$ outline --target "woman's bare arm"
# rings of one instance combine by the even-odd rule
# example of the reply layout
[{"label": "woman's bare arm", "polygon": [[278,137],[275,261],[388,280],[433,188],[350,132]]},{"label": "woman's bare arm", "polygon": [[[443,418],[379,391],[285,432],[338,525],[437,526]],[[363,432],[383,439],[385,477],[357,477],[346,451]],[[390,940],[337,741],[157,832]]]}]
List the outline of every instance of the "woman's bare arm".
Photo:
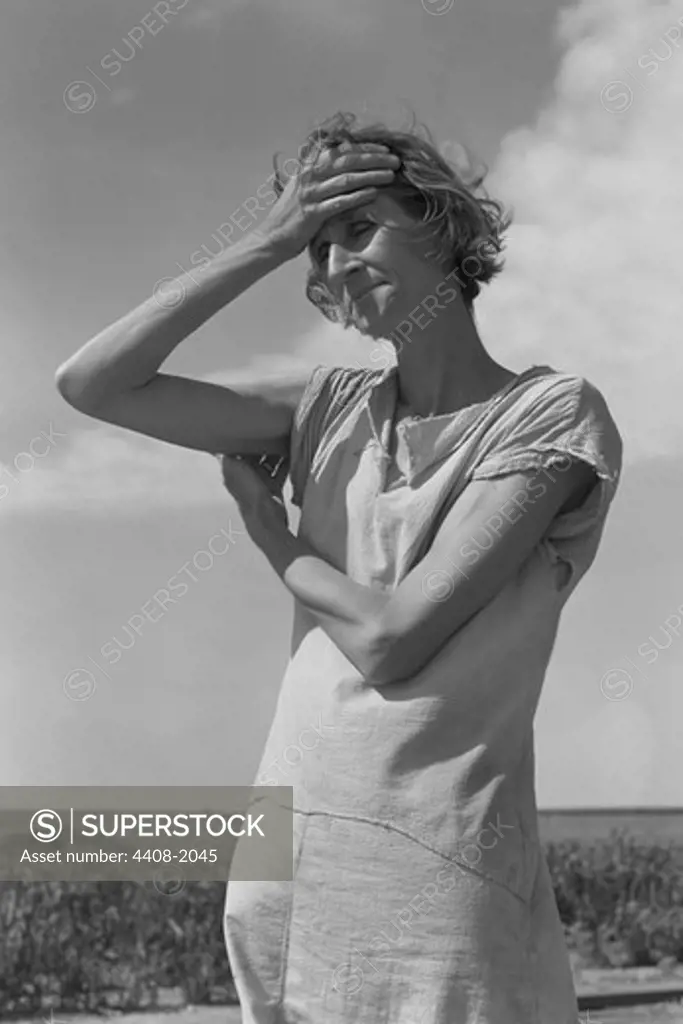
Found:
[{"label": "woman's bare arm", "polygon": [[[471,480],[445,518],[427,555],[410,571],[392,592],[376,584],[360,584],[324,560],[306,540],[292,535],[279,512],[274,515],[271,499],[241,509],[248,532],[288,589],[371,686],[378,687],[411,679],[430,662],[446,642],[510,581],[547,532],[554,517],[598,481],[593,469],[585,461],[569,459],[569,467],[557,478],[540,469],[553,482],[547,485],[535,480],[531,471],[512,473],[499,479]],[[486,549],[477,550],[474,538],[484,530],[495,534],[495,541]],[[520,513],[517,519],[503,518],[505,505],[513,506],[509,511]],[[529,497],[530,484],[536,497]]]},{"label": "woman's bare arm", "polygon": [[250,392],[160,373],[159,368],[179,343],[263,276],[300,254],[328,218],[374,200],[378,187],[391,183],[398,160],[385,146],[366,144],[339,156],[327,150],[294,174],[261,228],[199,270],[200,281],[186,274],[176,280],[174,287],[183,300],[176,305],[162,295],[151,298],[93,338],[57,369],[57,387],[67,402],[87,415],[182,446],[213,452],[287,454],[294,411],[303,390],[306,378],[261,386]]},{"label": "woman's bare arm", "polygon": [[258,280],[291,257],[275,240],[248,237],[212,261],[193,278],[188,275],[178,278],[176,286],[184,297],[182,303],[168,309],[154,296],[97,335],[58,368],[56,378],[59,391],[70,405],[89,416],[182,446],[214,452],[286,452],[293,414],[303,391],[306,375],[301,373],[289,379],[233,388],[157,372],[160,366],[183,340]]}]

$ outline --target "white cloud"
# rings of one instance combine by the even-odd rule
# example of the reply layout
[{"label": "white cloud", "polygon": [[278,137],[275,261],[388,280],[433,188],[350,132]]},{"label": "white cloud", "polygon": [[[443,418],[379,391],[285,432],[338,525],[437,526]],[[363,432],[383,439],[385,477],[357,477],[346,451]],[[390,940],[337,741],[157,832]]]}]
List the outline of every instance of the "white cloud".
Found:
[{"label": "white cloud", "polygon": [[107,425],[74,433],[31,465],[29,458],[22,458],[17,466],[0,467],[0,481],[7,490],[0,491],[0,515],[20,515],[28,508],[106,514],[141,512],[151,509],[230,503],[232,499],[222,486],[219,463],[207,453],[193,451],[120,430]]},{"label": "white cloud", "polygon": [[283,380],[289,377],[299,378],[319,364],[331,366],[366,367],[373,369],[384,369],[393,359],[387,343],[379,343],[363,336],[354,329],[346,330],[340,326],[321,319],[319,325],[312,328],[300,341],[295,351],[288,353],[256,355],[246,367],[215,372],[202,378],[216,383],[231,384],[248,383],[272,379]]},{"label": "white cloud", "polygon": [[250,0],[204,0],[200,1],[192,0],[192,5],[187,11],[185,23],[200,29],[205,28],[211,30],[223,23],[229,16],[249,6]]},{"label": "white cloud", "polygon": [[[678,453],[683,443],[683,417],[678,401],[683,369],[683,346],[680,342],[683,215],[683,135],[679,129],[683,84],[683,3],[650,4],[645,0],[585,0],[560,18],[559,35],[567,48],[557,76],[555,96],[534,125],[506,136],[489,187],[514,207],[518,221],[510,233],[505,272],[482,294],[477,310],[484,340],[494,355],[515,369],[539,361],[585,375],[604,391],[625,440],[625,460]],[[0,513],[32,504],[78,509],[129,509],[144,506],[184,506],[224,500],[216,466],[208,456],[106,427],[78,433],[68,447],[21,477],[0,505]],[[382,366],[372,341],[321,320],[292,354],[257,356],[246,369],[209,374],[206,379],[226,382],[302,373],[317,363]],[[201,7],[222,15],[237,7],[231,0],[207,0]],[[322,3],[321,17],[335,17],[342,8]],[[296,0],[288,10],[307,11],[314,0]]]},{"label": "white cloud", "polygon": [[[476,310],[485,343],[497,359],[517,370],[533,363],[547,363],[587,377],[604,392],[625,441],[624,461],[679,452],[683,442],[683,412],[679,411],[679,382],[683,377],[682,321],[683,231],[683,134],[680,130],[680,110],[683,99],[683,3],[652,5],[645,0],[586,0],[562,15],[557,33],[568,49],[557,74],[554,98],[532,126],[507,135],[489,182],[490,191],[513,206],[517,219],[509,235],[505,272],[483,291]],[[338,328],[323,325],[303,341],[298,353],[313,362],[364,363],[368,342]],[[448,139],[441,148],[451,157],[463,158],[463,151]]]},{"label": "white cloud", "polygon": [[[52,446],[39,436],[34,447],[36,458],[27,450],[5,464],[0,461],[0,516],[20,515],[29,509],[74,511],[80,513],[129,514],[154,509],[203,506],[233,501],[222,485],[219,464],[210,454],[169,444],[107,424],[57,434]],[[312,370],[317,363],[355,365],[367,364],[368,344],[355,332],[346,332],[332,324],[323,325],[304,339],[301,349],[295,353],[257,355],[247,367],[217,371],[196,377],[228,386],[253,383],[270,379],[299,378]]]},{"label": "white cloud", "polygon": [[361,37],[368,26],[374,23],[375,16],[366,0],[280,0],[275,5],[268,0],[198,0],[192,0],[194,7],[187,12],[186,23],[195,27],[213,29],[223,24],[228,25],[230,18],[240,10],[252,7],[289,20],[293,18],[303,19],[312,27],[343,34],[349,37]]},{"label": "white cloud", "polygon": [[520,224],[510,232],[507,269],[483,296],[480,307],[482,328],[496,357],[516,363],[547,362],[589,377],[605,393],[625,439],[625,459],[677,453],[683,443],[683,419],[678,400],[683,361],[681,342],[683,253],[679,241],[683,227],[683,136],[679,129],[683,82],[683,46],[676,46],[677,26],[683,41],[683,5],[679,2],[653,6],[644,0],[587,0],[562,16],[559,35],[569,47],[557,77],[555,98],[533,127],[506,136],[490,189],[515,206]]},{"label": "white cloud", "polygon": [[111,105],[118,106],[126,105],[134,100],[137,95],[137,91],[130,87],[122,87],[112,91],[108,96],[108,100]]}]

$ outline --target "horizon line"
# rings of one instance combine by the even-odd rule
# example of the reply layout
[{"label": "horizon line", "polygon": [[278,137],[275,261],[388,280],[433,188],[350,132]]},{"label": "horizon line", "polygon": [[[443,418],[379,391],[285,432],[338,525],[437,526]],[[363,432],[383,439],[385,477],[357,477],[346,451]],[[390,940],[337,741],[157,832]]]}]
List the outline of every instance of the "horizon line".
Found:
[{"label": "horizon line", "polygon": [[614,805],[607,807],[603,806],[595,807],[577,807],[537,808],[538,814],[608,814],[620,813],[641,814],[672,813],[683,814],[683,806],[622,806]]}]

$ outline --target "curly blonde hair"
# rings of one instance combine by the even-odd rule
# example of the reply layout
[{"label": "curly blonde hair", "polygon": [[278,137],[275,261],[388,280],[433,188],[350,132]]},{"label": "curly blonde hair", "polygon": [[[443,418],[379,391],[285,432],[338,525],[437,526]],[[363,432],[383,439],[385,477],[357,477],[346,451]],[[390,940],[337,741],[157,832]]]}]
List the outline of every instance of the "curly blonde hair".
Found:
[{"label": "curly blonde hair", "polygon": [[[322,122],[309,133],[299,151],[300,161],[314,160],[318,153],[343,143],[381,143],[398,156],[402,162],[390,186],[385,186],[404,211],[431,228],[430,234],[438,242],[433,254],[455,274],[465,305],[471,309],[481,287],[502,270],[503,264],[500,254],[504,247],[503,236],[513,220],[500,202],[489,197],[482,187],[487,170],[465,174],[441,155],[427,127],[415,121],[404,131],[393,130],[380,122],[361,127],[355,114],[341,111]],[[350,326],[349,313],[341,309],[316,270],[311,268],[306,285],[306,297],[330,320]],[[276,155],[273,162],[275,173],[274,188],[279,197],[286,184],[286,179],[278,166]],[[474,270],[466,269],[473,264]]]}]

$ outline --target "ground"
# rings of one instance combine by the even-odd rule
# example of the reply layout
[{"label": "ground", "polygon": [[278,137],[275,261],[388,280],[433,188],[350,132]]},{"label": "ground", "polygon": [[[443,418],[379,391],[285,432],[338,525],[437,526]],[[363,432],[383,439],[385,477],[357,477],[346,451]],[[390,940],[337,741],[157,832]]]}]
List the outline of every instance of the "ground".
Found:
[{"label": "ground", "polygon": [[[619,1009],[581,1012],[577,1019],[577,1024],[683,1024],[683,1003],[670,1003]],[[116,1015],[112,1020],[124,1024],[241,1024],[241,1016],[238,1007],[192,1007],[182,1011],[162,1013],[144,1013]],[[49,1014],[22,1021],[17,1021],[13,1024],[103,1024],[105,1017],[86,1015],[68,1015],[55,1013],[52,1021]]]}]

